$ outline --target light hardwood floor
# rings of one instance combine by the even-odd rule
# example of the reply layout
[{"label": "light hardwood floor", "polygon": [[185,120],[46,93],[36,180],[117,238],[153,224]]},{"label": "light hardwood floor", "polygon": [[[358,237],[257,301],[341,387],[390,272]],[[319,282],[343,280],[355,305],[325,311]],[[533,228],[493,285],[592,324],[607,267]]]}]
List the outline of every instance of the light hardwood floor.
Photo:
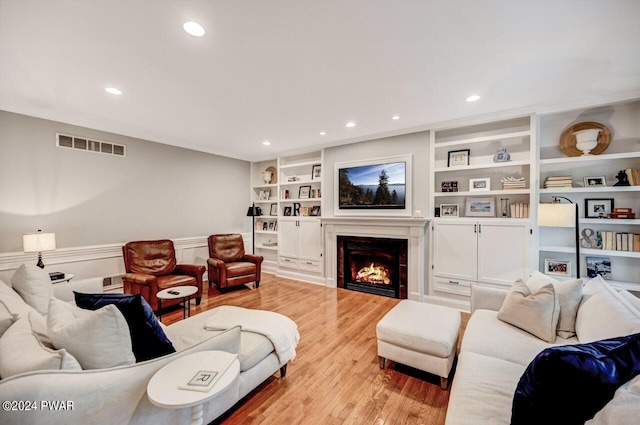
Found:
[{"label": "light hardwood floor", "polygon": [[[399,300],[340,289],[333,289],[264,274],[259,290],[244,287],[221,294],[214,288],[209,289],[200,306],[192,308],[192,315],[220,305],[229,305],[274,311],[286,315],[297,323],[301,337],[296,358],[289,364],[286,377],[281,380],[277,372],[241,401],[214,424],[324,424],[413,424],[436,425],[444,424],[449,393],[440,389],[439,378],[389,361],[384,371],[379,368],[376,347],[375,325]],[[167,325],[182,318],[182,309],[164,313],[163,320]],[[463,329],[469,315],[463,313]]]}]

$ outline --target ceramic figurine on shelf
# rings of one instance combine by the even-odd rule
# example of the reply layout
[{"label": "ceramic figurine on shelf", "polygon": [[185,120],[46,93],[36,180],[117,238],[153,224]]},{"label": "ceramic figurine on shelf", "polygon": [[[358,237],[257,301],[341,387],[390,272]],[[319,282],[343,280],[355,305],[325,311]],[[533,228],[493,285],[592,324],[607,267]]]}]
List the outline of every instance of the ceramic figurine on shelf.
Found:
[{"label": "ceramic figurine on shelf", "polygon": [[628,177],[625,171],[621,170],[617,175],[616,177],[619,181],[613,185],[615,186],[630,186],[630,181],[629,183]]},{"label": "ceramic figurine on shelf", "polygon": [[498,152],[494,155],[493,160],[493,161],[497,163],[510,161],[510,155],[511,154],[507,153],[506,148],[502,147],[504,148],[499,148]]}]

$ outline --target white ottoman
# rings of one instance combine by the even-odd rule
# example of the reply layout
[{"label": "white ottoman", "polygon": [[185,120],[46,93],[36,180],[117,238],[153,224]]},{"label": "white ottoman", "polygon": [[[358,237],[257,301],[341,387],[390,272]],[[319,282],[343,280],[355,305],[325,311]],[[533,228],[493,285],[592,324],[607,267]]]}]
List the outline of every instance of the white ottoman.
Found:
[{"label": "white ottoman", "polygon": [[386,358],[441,377],[441,388],[446,390],[449,376],[456,354],[456,348],[461,319],[460,311],[451,308],[409,300],[402,300],[379,321],[376,328],[378,352],[380,368],[384,369]]}]

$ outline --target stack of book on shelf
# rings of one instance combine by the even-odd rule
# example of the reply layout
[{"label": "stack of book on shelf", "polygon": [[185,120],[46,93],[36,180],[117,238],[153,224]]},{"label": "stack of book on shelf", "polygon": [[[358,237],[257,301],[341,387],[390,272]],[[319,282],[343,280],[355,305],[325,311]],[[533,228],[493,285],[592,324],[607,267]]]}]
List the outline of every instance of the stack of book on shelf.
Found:
[{"label": "stack of book on shelf", "polygon": [[529,203],[514,203],[510,204],[510,214],[511,218],[529,218]]},{"label": "stack of book on shelf", "polygon": [[632,208],[614,208],[613,212],[611,214],[611,218],[618,219],[635,219],[635,213],[633,213]]},{"label": "stack of book on shelf", "polygon": [[603,231],[598,231],[597,234],[598,239],[602,241],[602,249],[606,250],[619,251],[640,252],[640,234],[636,234],[623,232]]},{"label": "stack of book on shelf", "polygon": [[634,186],[639,185],[640,185],[640,169],[626,169],[625,172],[627,175],[629,183]]},{"label": "stack of book on shelf", "polygon": [[517,178],[513,177],[504,177],[502,180],[503,190],[505,190],[526,189],[527,185],[526,181],[524,177]]},{"label": "stack of book on shelf", "polygon": [[544,184],[544,188],[561,188],[565,187],[572,188],[572,177],[569,175],[564,175],[562,176],[550,176],[546,178]]}]

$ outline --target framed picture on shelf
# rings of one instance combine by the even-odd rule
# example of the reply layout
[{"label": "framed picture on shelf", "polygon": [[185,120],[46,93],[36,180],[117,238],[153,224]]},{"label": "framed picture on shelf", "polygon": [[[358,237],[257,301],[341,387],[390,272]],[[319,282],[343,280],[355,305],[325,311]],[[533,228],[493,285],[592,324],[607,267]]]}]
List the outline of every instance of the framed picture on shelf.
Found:
[{"label": "framed picture on shelf", "polygon": [[320,206],[313,206],[311,209],[310,215],[313,216],[320,216]]},{"label": "framed picture on shelf", "polygon": [[275,223],[273,222],[269,222],[268,226],[268,230],[270,231],[274,231],[275,227],[274,229]]},{"label": "framed picture on shelf", "polygon": [[469,217],[495,217],[495,198],[491,197],[485,198],[466,198],[466,206],[465,215]]},{"label": "framed picture on shelf", "polygon": [[322,168],[320,164],[318,164],[312,166],[312,172],[311,176],[312,180],[322,179],[321,178]]},{"label": "framed picture on shelf", "polygon": [[610,258],[604,257],[586,257],[587,267],[587,273],[589,277],[594,277],[599,274],[604,279],[611,280],[611,262]]},{"label": "framed picture on shelf", "polygon": [[270,215],[273,216],[277,216],[278,211],[277,207],[277,203],[272,203],[270,207]]},{"label": "framed picture on shelf", "polygon": [[465,166],[469,165],[469,161],[470,149],[462,149],[464,150],[448,151],[448,160],[447,165],[448,167]]},{"label": "framed picture on shelf", "polygon": [[571,261],[549,259],[545,259],[545,274],[552,275],[567,276],[567,277],[571,276]]},{"label": "framed picture on shelf", "polygon": [[309,216],[310,214],[310,208],[308,207],[301,207],[301,215],[304,216]]},{"label": "framed picture on shelf", "polygon": [[612,213],[614,208],[614,198],[602,198],[600,199],[585,199],[585,218],[597,218],[605,216]]},{"label": "framed picture on shelf", "polygon": [[310,197],[311,190],[311,186],[309,185],[306,186],[301,186],[300,185],[298,198],[301,199],[309,199]]},{"label": "framed picture on shelf", "polygon": [[458,192],[458,182],[456,181],[445,181],[441,182],[441,190],[443,193],[454,192]]},{"label": "framed picture on shelf", "polygon": [[584,186],[587,187],[601,187],[606,186],[606,183],[605,176],[595,176],[597,177],[589,176],[585,176],[584,179]]},{"label": "framed picture on shelf", "polygon": [[457,204],[440,204],[440,216],[443,217],[459,217],[459,205]]},{"label": "framed picture on shelf", "polygon": [[469,191],[473,192],[476,191],[490,191],[490,178],[472,178],[474,179],[469,179]]},{"label": "framed picture on shelf", "polygon": [[285,206],[283,210],[283,215],[286,216],[291,216],[292,214],[292,207],[290,206]]},{"label": "framed picture on shelf", "polygon": [[259,195],[259,200],[268,200],[270,196],[270,190],[268,189],[264,190],[260,190]]}]

